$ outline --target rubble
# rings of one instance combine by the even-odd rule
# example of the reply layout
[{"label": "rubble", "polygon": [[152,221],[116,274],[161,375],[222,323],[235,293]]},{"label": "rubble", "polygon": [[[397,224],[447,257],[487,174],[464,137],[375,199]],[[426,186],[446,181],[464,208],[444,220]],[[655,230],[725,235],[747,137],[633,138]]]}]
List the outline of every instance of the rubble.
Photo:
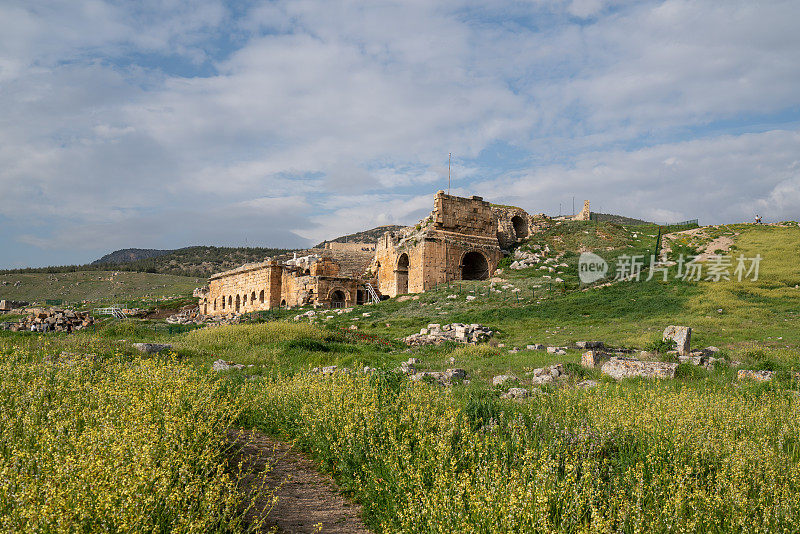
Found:
[{"label": "rubble", "polygon": [[761,371],[753,370],[739,370],[737,374],[737,380],[747,380],[745,379],[753,380],[759,382],[764,382],[771,381],[774,377],[774,371],[760,370]]},{"label": "rubble", "polygon": [[715,356],[719,350],[715,347],[709,347],[699,351],[690,352],[688,355],[677,356],[680,363],[688,363],[694,365],[703,367],[712,371],[717,363],[724,364],[725,360],[723,357],[715,357]]},{"label": "rubble", "polygon": [[541,262],[543,257],[538,254],[516,249],[513,256],[515,261],[509,266],[510,269],[515,270],[519,270],[531,267]]},{"label": "rubble", "polygon": [[450,386],[454,380],[465,380],[467,376],[466,370],[455,368],[453,369],[448,369],[444,372],[430,371],[426,371],[414,373],[410,378],[413,381],[421,381],[425,379],[429,379],[439,383],[441,385]]},{"label": "rubble", "polygon": [[534,384],[541,384],[554,382],[557,379],[563,379],[567,377],[562,364],[558,364],[543,368],[537,368],[525,375],[532,376],[531,383]]},{"label": "rubble", "polygon": [[18,322],[6,323],[6,329],[11,331],[60,332],[65,332],[70,333],[93,325],[95,321],[90,312],[80,312],[71,310],[51,309],[35,309],[30,315]]},{"label": "rubble", "polygon": [[233,369],[240,370],[245,368],[245,365],[219,359],[213,362],[212,369],[217,372],[227,371]]},{"label": "rubble", "polygon": [[161,352],[165,350],[173,349],[171,344],[144,343],[135,343],[131,346],[137,350],[144,353],[149,354],[153,354]]},{"label": "rubble", "polygon": [[602,365],[601,372],[617,380],[632,377],[637,377],[667,379],[675,378],[675,374],[678,364],[676,363],[642,361],[634,358],[620,357],[614,357]]},{"label": "rubble", "polygon": [[411,346],[434,345],[449,341],[453,341],[471,344],[487,340],[495,333],[487,327],[479,324],[472,324],[468,325],[460,323],[441,325],[432,323],[426,328],[421,329],[420,333],[411,335],[403,339],[405,343]]},{"label": "rubble", "polygon": [[529,392],[526,388],[510,388],[508,391],[500,395],[501,398],[508,399],[523,399],[529,396]]},{"label": "rubble", "polygon": [[517,377],[513,375],[499,375],[494,377],[493,376],[492,385],[495,386],[499,386],[503,385],[506,381],[513,381],[517,380]]}]

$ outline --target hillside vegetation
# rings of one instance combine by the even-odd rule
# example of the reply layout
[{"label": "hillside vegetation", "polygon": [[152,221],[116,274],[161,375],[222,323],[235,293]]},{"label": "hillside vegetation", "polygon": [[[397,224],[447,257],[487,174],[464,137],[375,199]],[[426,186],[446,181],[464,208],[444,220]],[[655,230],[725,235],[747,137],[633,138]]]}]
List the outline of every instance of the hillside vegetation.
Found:
[{"label": "hillside vegetation", "polygon": [[79,303],[85,300],[100,303],[118,303],[141,300],[154,299],[170,296],[190,296],[194,288],[206,285],[206,279],[180,276],[122,271],[79,271],[60,273],[26,273],[0,274],[0,299],[41,303],[47,299],[59,299],[74,303]]},{"label": "hillside vegetation", "polygon": [[[106,506],[87,507],[74,500],[76,483],[66,466],[99,473],[98,484],[122,511],[119,516],[149,530],[186,531],[180,517],[194,517],[204,529],[241,531],[228,490],[211,465],[226,466],[219,448],[229,427],[256,428],[301,446],[364,507],[365,521],[376,532],[764,532],[800,531],[800,276],[795,263],[800,249],[800,229],[795,223],[778,226],[729,225],[674,239],[672,256],[699,252],[720,237],[731,238],[730,255],[762,256],[758,279],[677,280],[675,264],[665,280],[644,270],[640,280],[580,284],[577,265],[580,251],[592,251],[614,264],[628,256],[654,253],[658,228],[589,222],[563,222],[519,245],[520,251],[536,251],[552,261],[513,271],[510,257],[492,280],[448,283],[423,294],[393,299],[343,312],[320,310],[313,324],[291,318],[303,310],[277,310],[264,323],[222,326],[178,334],[144,321],[106,321],[98,330],[71,335],[0,332],[0,354],[7,363],[0,375],[0,412],[6,423],[0,469],[11,474],[0,503],[17,503],[8,531],[19,525],[21,517],[53,530],[85,530],[87,524],[120,529]],[[582,368],[578,349],[559,355],[525,348],[527,344],[570,345],[579,340],[604,341],[608,346],[641,349],[653,343],[670,323],[693,327],[692,347],[717,346],[723,361],[710,369],[683,363],[670,380],[627,379],[617,382],[594,368]],[[482,323],[497,332],[491,342],[468,347],[455,343],[411,349],[398,340],[432,323]],[[447,387],[427,380],[414,381],[394,370],[412,356],[417,370],[465,369],[468,377]],[[568,377],[538,386],[531,382],[533,369],[561,363]],[[138,341],[171,342],[173,353],[141,358],[130,345]],[[774,380],[763,383],[737,380],[737,369],[774,370]],[[500,398],[510,386],[529,388],[531,395],[521,401]],[[62,352],[93,355],[86,365],[58,361]],[[211,363],[221,359],[245,365],[211,376]],[[199,506],[192,506],[174,481],[189,485]],[[145,502],[134,490],[153,486]],[[511,376],[504,385],[492,385],[496,375]],[[334,365],[340,369],[323,374],[312,369]],[[199,419],[201,434],[185,421]],[[646,358],[666,360],[667,354],[649,354]],[[18,470],[20,450],[27,470]]]},{"label": "hillside vegetation", "polygon": [[[151,257],[122,263],[99,263],[99,260],[88,265],[54,266],[48,267],[17,269],[0,271],[0,274],[29,273],[59,273],[114,270],[163,274],[192,277],[207,277],[215,273],[235,268],[245,263],[263,261],[268,257],[286,253],[287,249],[248,247],[229,247],[196,246],[179,249]],[[118,251],[103,258],[111,257],[121,261],[125,256],[124,251]]]},{"label": "hillside vegetation", "polygon": [[375,243],[386,232],[395,232],[401,230],[404,226],[392,225],[387,225],[343,236],[330,240],[324,241],[316,245],[315,248],[323,248],[327,242],[338,242],[342,243],[347,242],[352,242]]}]

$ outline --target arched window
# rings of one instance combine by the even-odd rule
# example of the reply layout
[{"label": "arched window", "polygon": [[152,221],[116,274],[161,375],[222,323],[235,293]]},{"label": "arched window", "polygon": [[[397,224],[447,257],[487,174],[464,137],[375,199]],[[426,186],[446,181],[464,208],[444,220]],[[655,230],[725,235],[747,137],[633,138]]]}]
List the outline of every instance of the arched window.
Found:
[{"label": "arched window", "polygon": [[237,294],[236,296],[235,307],[235,311],[238,312],[240,311],[240,295]]},{"label": "arched window", "polygon": [[224,295],[223,295],[221,299],[221,305],[223,311],[226,307],[226,299]]},{"label": "arched window", "polygon": [[261,290],[259,295],[259,299],[260,303],[264,304],[264,290]]}]

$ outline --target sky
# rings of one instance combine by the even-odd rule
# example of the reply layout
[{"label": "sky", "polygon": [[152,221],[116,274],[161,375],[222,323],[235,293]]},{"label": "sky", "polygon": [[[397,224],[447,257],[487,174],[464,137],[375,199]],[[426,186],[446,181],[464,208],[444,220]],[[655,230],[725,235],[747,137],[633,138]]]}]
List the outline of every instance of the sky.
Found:
[{"label": "sky", "polygon": [[698,218],[702,224],[750,221],[759,213],[765,221],[800,220],[800,2],[793,1],[453,0],[354,1],[312,0],[268,1],[169,0],[0,0],[0,268],[85,263],[119,248],[174,248],[195,245],[298,247],[385,224],[413,224],[432,210],[434,192],[448,188],[448,154],[452,193],[520,206],[532,213],[570,214],[589,199],[593,210],[666,223]]}]

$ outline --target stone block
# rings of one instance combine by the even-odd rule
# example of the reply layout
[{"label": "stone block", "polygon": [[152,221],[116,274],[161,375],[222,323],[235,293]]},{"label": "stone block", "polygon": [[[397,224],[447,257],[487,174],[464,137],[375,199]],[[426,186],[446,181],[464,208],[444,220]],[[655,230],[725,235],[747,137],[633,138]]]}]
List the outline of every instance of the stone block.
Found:
[{"label": "stone block", "polygon": [[617,380],[633,377],[638,377],[664,379],[671,379],[675,377],[675,373],[678,363],[640,361],[633,358],[613,357],[601,366],[601,372]]},{"label": "stone block", "polygon": [[598,366],[602,363],[611,359],[611,355],[607,353],[600,351],[590,350],[582,354],[581,364],[585,367],[590,368],[594,368]]},{"label": "stone block", "polygon": [[692,329],[691,327],[670,325],[664,330],[663,337],[664,340],[674,340],[676,343],[676,348],[680,356],[681,355],[688,355],[691,351],[691,339]]}]

